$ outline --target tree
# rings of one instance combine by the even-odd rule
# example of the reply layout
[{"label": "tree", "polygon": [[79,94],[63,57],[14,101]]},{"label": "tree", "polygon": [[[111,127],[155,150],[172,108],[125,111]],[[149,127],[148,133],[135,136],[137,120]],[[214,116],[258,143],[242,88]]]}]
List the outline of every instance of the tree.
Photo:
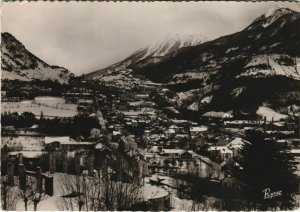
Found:
[{"label": "tree", "polygon": [[63,210],[80,210],[91,211],[124,210],[128,210],[132,206],[139,202],[140,202],[140,190],[141,186],[137,184],[133,183],[125,183],[118,181],[113,181],[103,172],[99,170],[94,173],[93,177],[86,174],[75,175],[71,175],[63,174],[59,180],[61,185],[61,190],[64,195],[61,202],[57,203],[59,208]]},{"label": "tree", "polygon": [[124,153],[125,151],[125,144],[123,140],[120,140],[119,143],[118,147],[118,151],[121,153]]},{"label": "tree", "polygon": [[40,114],[40,120],[43,120],[44,118],[43,111],[41,111]]},{"label": "tree", "polygon": [[[297,176],[294,174],[295,168],[293,164],[294,158],[288,152],[288,148],[279,146],[275,140],[266,139],[263,133],[258,131],[251,131],[247,133],[247,139],[250,143],[246,143],[244,147],[240,152],[240,156],[236,158],[235,165],[232,169],[232,173],[236,179],[240,181],[241,185],[241,195],[248,200],[251,206],[255,209],[265,210],[271,207],[272,208],[280,207],[284,209],[289,209],[293,208],[295,202],[294,199],[294,195],[297,191],[298,187]],[[270,192],[278,192],[276,196],[271,197]]]},{"label": "tree", "polygon": [[10,185],[8,182],[7,176],[1,176],[1,208],[5,211],[11,211],[16,210],[16,203],[18,195],[18,190],[16,186],[14,185]]},{"label": "tree", "polygon": [[[33,204],[35,212],[37,209],[38,204],[47,197],[44,190],[42,189],[38,189],[38,185],[37,178],[35,177],[30,176],[26,176],[25,180],[23,181],[23,185],[19,192],[19,197],[23,198],[25,209],[26,212],[28,209],[28,205]],[[21,180],[23,179],[18,179]]]}]

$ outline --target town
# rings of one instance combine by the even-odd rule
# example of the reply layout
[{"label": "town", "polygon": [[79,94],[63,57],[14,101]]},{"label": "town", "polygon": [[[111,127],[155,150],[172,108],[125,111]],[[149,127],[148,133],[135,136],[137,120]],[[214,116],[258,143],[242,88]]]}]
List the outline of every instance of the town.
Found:
[{"label": "town", "polygon": [[[160,84],[146,81],[136,84],[134,88],[124,86],[120,88],[115,85],[116,81],[102,81],[98,84],[75,76],[59,97],[50,97],[58,94],[48,89],[48,96],[36,96],[26,97],[9,94],[10,84],[2,88],[2,119],[1,173],[8,176],[7,185],[12,185],[20,181],[19,185],[26,198],[26,176],[37,177],[41,182],[37,188],[49,195],[48,199],[54,199],[53,196],[60,194],[62,201],[69,195],[73,195],[75,199],[64,205],[63,209],[69,210],[78,205],[77,210],[112,210],[117,209],[166,210],[175,209],[192,210],[223,209],[227,201],[230,197],[230,208],[235,209],[240,202],[235,200],[240,184],[231,174],[230,167],[244,145],[248,143],[246,133],[253,129],[262,131],[267,138],[275,138],[278,144],[290,147],[290,152],[297,160],[298,169],[296,171],[299,177],[299,165],[300,151],[299,128],[296,119],[276,120],[263,117],[247,118],[236,118],[232,112],[209,111],[192,120],[176,110],[176,106],[165,97],[174,95],[171,90]],[[89,178],[98,174],[105,185],[104,179],[133,186],[126,188],[127,193],[136,186],[144,192],[142,202],[138,194],[123,201],[132,201],[131,208],[123,202],[116,204],[92,204],[83,200],[86,196],[78,194],[85,191],[84,184],[78,179],[73,182],[79,186],[65,185],[67,177],[78,176]],[[194,178],[203,180],[207,189],[199,188],[206,201],[208,197],[212,198],[211,203],[203,205],[197,200],[192,187]],[[126,192],[120,187],[114,194]],[[34,203],[42,202],[42,197],[38,197]],[[34,87],[27,87],[34,93]],[[65,186],[64,191],[56,191]],[[101,195],[110,195],[102,191]],[[76,192],[80,198],[76,201]]]},{"label": "town", "polygon": [[299,210],[300,204],[300,9],[298,2],[196,1],[111,2],[105,1],[70,1],[66,2],[34,1],[23,2],[5,1],[1,6],[1,204],[2,211],[282,211]]}]

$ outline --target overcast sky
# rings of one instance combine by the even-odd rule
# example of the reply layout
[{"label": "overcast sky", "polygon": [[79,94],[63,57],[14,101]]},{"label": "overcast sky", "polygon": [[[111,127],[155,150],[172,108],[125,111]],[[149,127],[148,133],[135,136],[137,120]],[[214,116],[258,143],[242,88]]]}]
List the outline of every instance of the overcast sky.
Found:
[{"label": "overcast sky", "polygon": [[271,8],[279,4],[295,10],[300,11],[300,3],[267,2],[269,3],[255,2],[176,2],[138,2],[124,2],[120,3],[104,2],[15,2],[2,4],[2,31],[11,33],[24,44],[28,50],[49,64],[62,66],[77,74],[88,73],[108,66],[125,58],[135,51],[158,39],[162,38],[167,34],[195,34],[202,35],[210,39],[240,31],[247,26],[257,17]]}]

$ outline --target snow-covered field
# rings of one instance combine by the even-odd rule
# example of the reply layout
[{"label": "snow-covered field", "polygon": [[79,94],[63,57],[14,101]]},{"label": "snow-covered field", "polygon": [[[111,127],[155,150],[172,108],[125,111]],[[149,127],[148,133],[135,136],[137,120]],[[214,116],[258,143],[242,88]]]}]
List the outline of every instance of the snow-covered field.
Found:
[{"label": "snow-covered field", "polygon": [[256,111],[257,115],[259,115],[263,117],[266,117],[266,120],[269,121],[278,121],[282,119],[285,119],[289,116],[282,114],[278,113],[272,109],[268,107],[264,106],[262,106]]},{"label": "snow-covered field", "polygon": [[[38,204],[37,209],[39,211],[58,211],[59,209],[59,202],[61,202],[62,197],[59,196],[63,195],[60,193],[60,188],[63,186],[60,184],[60,180],[59,180],[63,174],[59,173],[55,173],[53,177],[54,181],[53,189],[54,187],[54,194],[52,197],[48,196],[46,196],[46,198]],[[16,211],[25,211],[24,204],[23,200],[21,199],[17,200]],[[32,204],[27,206],[29,211],[33,211],[33,205]]]},{"label": "snow-covered field", "polygon": [[22,146],[22,150],[29,151],[29,150],[34,151],[40,151],[43,149],[44,141],[44,137],[30,136],[20,136],[16,137],[4,136],[1,139],[1,146],[7,145],[9,147],[13,147]]},{"label": "snow-covered field", "polygon": [[31,101],[26,100],[19,102],[2,102],[1,105],[1,109],[2,113],[5,112],[12,112],[10,113],[16,112],[20,114],[24,112],[30,112],[38,116],[40,115],[42,110],[44,116],[49,116],[70,117],[75,116],[77,113],[77,106],[78,105],[74,104],[65,103],[65,100],[63,98],[55,97],[38,97]]}]

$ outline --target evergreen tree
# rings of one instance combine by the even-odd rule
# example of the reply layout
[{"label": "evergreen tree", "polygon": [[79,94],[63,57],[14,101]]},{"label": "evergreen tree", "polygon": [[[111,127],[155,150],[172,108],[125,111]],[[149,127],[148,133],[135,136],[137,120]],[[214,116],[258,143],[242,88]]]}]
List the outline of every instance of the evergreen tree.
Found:
[{"label": "evergreen tree", "polygon": [[119,143],[118,149],[119,153],[124,153],[125,151],[125,144],[123,140],[120,140]]},{"label": "evergreen tree", "polygon": [[[233,168],[232,173],[241,183],[241,194],[251,205],[252,209],[266,210],[271,208],[273,209],[279,207],[282,209],[292,209],[295,203],[294,196],[299,187],[297,176],[294,173],[296,169],[293,156],[289,154],[287,146],[283,147],[279,146],[275,140],[265,138],[263,133],[258,131],[251,131],[247,133],[247,140],[251,143],[246,143],[236,160],[236,164]],[[277,192],[276,196],[271,197],[273,192]]]}]

